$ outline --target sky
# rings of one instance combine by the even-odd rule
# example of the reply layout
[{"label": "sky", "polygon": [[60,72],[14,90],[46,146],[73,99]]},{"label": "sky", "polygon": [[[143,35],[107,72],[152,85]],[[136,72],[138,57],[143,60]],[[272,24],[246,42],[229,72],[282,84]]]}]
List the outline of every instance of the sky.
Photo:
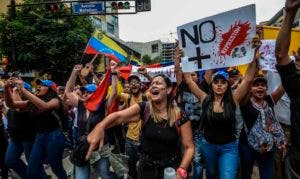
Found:
[{"label": "sky", "polygon": [[127,41],[145,42],[153,40],[170,38],[172,39],[177,38],[176,27],[189,22],[211,16],[223,12],[251,4],[256,4],[256,19],[257,23],[268,20],[272,17],[284,6],[285,0],[151,0],[151,12],[143,12],[131,15],[119,15],[119,34],[121,39]]}]

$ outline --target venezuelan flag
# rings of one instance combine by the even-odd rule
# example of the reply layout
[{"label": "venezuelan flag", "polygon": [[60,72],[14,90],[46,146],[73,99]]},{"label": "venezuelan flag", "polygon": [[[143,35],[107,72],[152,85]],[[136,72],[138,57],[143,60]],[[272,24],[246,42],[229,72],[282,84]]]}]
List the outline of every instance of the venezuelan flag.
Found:
[{"label": "venezuelan flag", "polygon": [[141,61],[140,63],[140,60],[136,57],[133,55],[131,55],[130,58],[130,64],[136,66],[142,66],[143,65]]},{"label": "venezuelan flag", "polygon": [[86,102],[85,100],[84,106],[90,111],[96,111],[101,105],[105,105],[107,92],[110,85],[110,76],[111,71],[110,68],[109,68],[106,73],[104,78],[101,82],[99,86],[98,86],[96,90],[92,95]]},{"label": "venezuelan flag", "polygon": [[96,29],[89,41],[86,48],[84,53],[89,54],[95,54],[99,53],[104,55],[105,56],[106,56],[112,60],[116,61],[117,63],[120,62],[125,62],[127,59],[127,55],[126,51],[121,48],[118,44],[106,35],[100,31],[101,30]]}]

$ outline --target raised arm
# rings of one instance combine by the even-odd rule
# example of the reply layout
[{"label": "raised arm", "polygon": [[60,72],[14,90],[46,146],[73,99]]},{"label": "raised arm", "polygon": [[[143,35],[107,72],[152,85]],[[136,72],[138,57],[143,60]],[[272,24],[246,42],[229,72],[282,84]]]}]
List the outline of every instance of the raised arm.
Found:
[{"label": "raised arm", "polygon": [[102,122],[98,123],[96,127],[93,130],[88,136],[87,139],[90,146],[87,154],[86,159],[89,159],[93,151],[97,149],[99,146],[99,151],[102,148],[104,140],[104,133],[105,129],[121,124],[126,123],[135,122],[140,120],[140,108],[138,104],[136,104],[124,110],[113,113],[107,116]]},{"label": "raised arm", "polygon": [[177,85],[180,85],[183,79],[183,75],[182,71],[180,67],[180,63],[182,55],[182,51],[179,47],[178,44],[178,40],[176,43],[175,53],[174,62],[174,71],[176,78]]},{"label": "raised arm", "polygon": [[107,101],[107,108],[110,109],[108,108],[112,105],[113,101],[117,100],[117,84],[118,78],[116,69],[117,65],[118,64],[113,61],[111,61],[110,66],[111,66],[112,88],[111,92]]},{"label": "raised arm", "polygon": [[282,85],[278,86],[271,94],[271,95],[275,104],[280,100],[283,95],[284,95],[285,91]]},{"label": "raised arm", "polygon": [[300,6],[300,0],[286,0],[285,9],[286,13],[278,35],[277,37],[275,49],[275,54],[278,66],[279,65],[286,65],[291,62],[291,60],[288,53],[291,39],[291,31],[295,16]]},{"label": "raised arm", "polygon": [[28,102],[29,101],[25,101],[21,100],[20,95],[19,98],[15,96],[17,94],[11,94],[13,93],[17,93],[17,91],[15,90],[12,92],[11,88],[12,84],[12,80],[10,79],[8,79],[5,84],[4,87],[4,98],[6,105],[10,108],[25,108],[27,106]]},{"label": "raised arm", "polygon": [[78,98],[73,94],[73,90],[75,85],[76,79],[82,68],[82,65],[75,65],[69,79],[68,79],[65,89],[65,94],[66,96],[69,100],[69,104],[73,106],[77,106],[78,104]]},{"label": "raised arm", "polygon": [[252,62],[248,65],[245,76],[244,77],[241,83],[236,89],[234,92],[233,97],[235,101],[236,104],[239,104],[249,91],[250,85],[254,77],[254,76],[258,69],[258,61],[260,57],[259,50],[258,52],[260,45],[261,47],[261,36],[262,30],[261,32],[260,27],[258,27],[257,30],[257,37],[254,38],[252,42],[253,46],[253,48],[255,48],[254,56]]},{"label": "raised arm", "polygon": [[201,100],[201,105],[203,101],[207,95],[206,93],[199,88],[197,84],[193,81],[190,73],[182,73],[184,74],[184,78],[186,83],[191,91],[199,100],[200,102]]},{"label": "raised arm", "polygon": [[233,94],[233,98],[234,98],[236,104],[239,104],[245,96],[249,91],[250,85],[252,81],[257,70],[257,61],[256,57],[255,57],[252,62],[248,65],[248,67],[246,71],[246,73],[241,83],[236,89]]}]

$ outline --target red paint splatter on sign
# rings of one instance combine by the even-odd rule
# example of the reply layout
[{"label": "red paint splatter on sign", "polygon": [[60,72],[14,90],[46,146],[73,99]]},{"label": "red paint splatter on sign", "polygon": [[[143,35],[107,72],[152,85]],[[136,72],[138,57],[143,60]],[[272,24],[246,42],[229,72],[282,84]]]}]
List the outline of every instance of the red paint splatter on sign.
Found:
[{"label": "red paint splatter on sign", "polygon": [[244,43],[248,34],[248,32],[250,29],[250,24],[249,22],[241,23],[239,20],[238,22],[234,22],[236,23],[230,27],[229,31],[221,35],[221,40],[219,46],[219,54],[220,56],[224,56],[226,55],[230,56],[233,49],[238,46]]}]

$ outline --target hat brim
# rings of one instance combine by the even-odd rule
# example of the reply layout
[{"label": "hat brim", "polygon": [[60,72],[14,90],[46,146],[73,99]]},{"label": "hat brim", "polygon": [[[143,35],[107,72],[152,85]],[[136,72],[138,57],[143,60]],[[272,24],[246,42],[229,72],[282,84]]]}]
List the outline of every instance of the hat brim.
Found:
[{"label": "hat brim", "polygon": [[130,77],[129,75],[128,82],[129,82],[134,79],[139,80],[137,81],[141,82],[140,78],[136,75],[131,75]]}]

